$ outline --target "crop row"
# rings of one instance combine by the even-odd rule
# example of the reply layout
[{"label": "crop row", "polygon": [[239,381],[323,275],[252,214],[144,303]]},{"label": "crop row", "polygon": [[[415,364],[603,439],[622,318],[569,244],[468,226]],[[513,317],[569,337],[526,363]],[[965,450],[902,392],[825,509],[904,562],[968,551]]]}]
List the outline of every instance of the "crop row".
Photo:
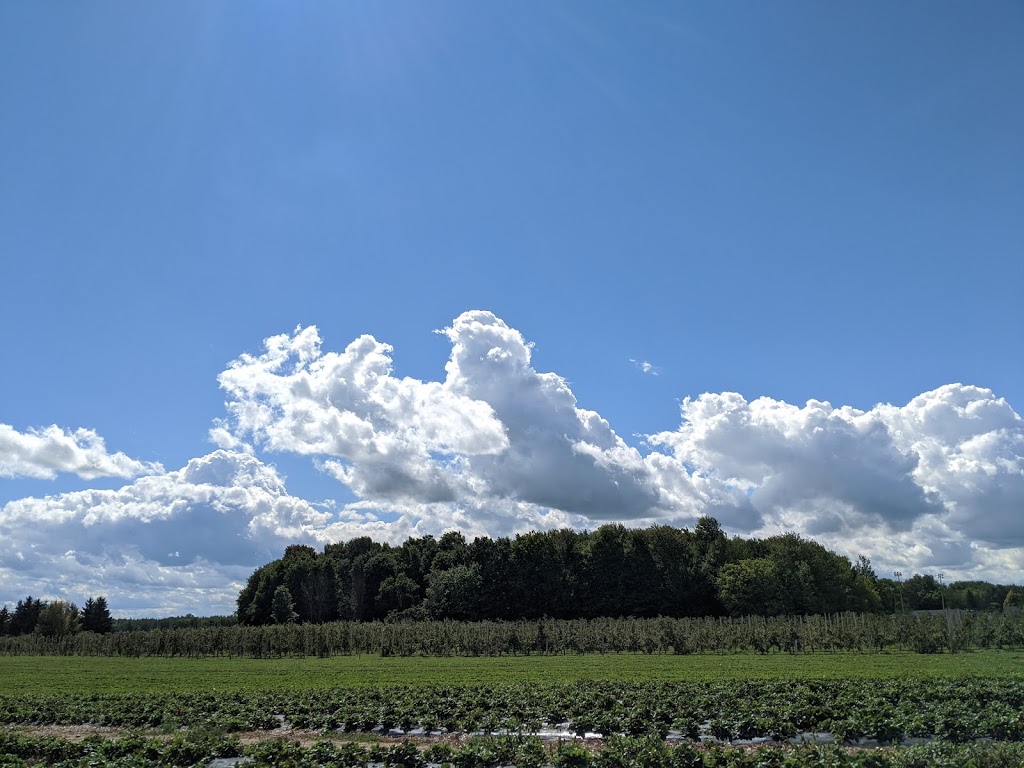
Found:
[{"label": "crop row", "polygon": [[980,738],[1024,742],[1024,679],[963,678],[958,679],[832,680],[642,683],[592,681],[543,685],[395,687],[387,686],[283,692],[201,692],[185,694],[35,695],[0,694],[0,722],[27,724],[92,724],[128,727],[214,727],[227,731],[275,729],[284,726],[328,732],[408,731],[457,733],[494,732],[533,734],[548,726],[574,733],[674,736],[685,739],[713,738],[722,741],[763,737],[781,741],[809,732],[828,732],[840,741],[866,737],[887,743],[907,738],[926,737],[961,743]]},{"label": "crop row", "polygon": [[754,765],[763,768],[814,767],[829,768],[914,768],[975,765],[996,768],[1018,766],[1024,761],[1024,745],[1008,743],[936,744],[868,751],[813,745],[790,747],[771,746],[750,750],[719,746],[677,745],[672,747],[652,738],[613,738],[600,749],[589,749],[570,741],[548,746],[535,739],[514,737],[476,739],[458,747],[440,743],[421,749],[410,743],[391,745],[323,741],[307,747],[283,738],[245,746],[233,738],[211,736],[199,737],[179,736],[169,739],[131,735],[114,741],[91,737],[76,743],[61,739],[0,733],[0,766],[18,767],[43,764],[65,768],[98,765],[116,768],[180,767],[203,765],[216,758],[244,757],[248,767],[287,766],[294,768],[333,768],[370,766],[412,768],[491,768],[495,766],[574,768],[735,768]]},{"label": "crop row", "polygon": [[926,653],[975,649],[1024,647],[1024,614],[978,613],[951,611],[944,615],[841,614],[820,616],[721,618],[552,620],[497,622],[422,621],[418,622],[349,622],[171,629],[101,635],[88,632],[53,639],[36,634],[17,637],[0,637],[0,655],[59,655],[277,658],[291,656],[332,656],[356,654],[378,654],[386,656],[490,656],[532,654],[641,652],[651,654],[733,652],[814,652],[909,650]]}]

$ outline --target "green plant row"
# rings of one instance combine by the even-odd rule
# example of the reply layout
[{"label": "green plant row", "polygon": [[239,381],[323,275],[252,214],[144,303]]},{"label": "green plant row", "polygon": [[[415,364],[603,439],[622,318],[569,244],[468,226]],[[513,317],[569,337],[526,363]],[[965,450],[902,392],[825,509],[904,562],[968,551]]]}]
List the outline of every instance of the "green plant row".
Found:
[{"label": "green plant row", "polygon": [[0,655],[81,655],[135,657],[233,657],[266,658],[376,654],[387,656],[488,656],[542,654],[640,652],[652,654],[759,652],[817,653],[822,652],[911,650],[922,653],[1024,647],[1024,614],[950,612],[938,615],[841,614],[820,616],[722,618],[549,620],[502,622],[421,621],[417,622],[353,622],[193,628],[106,634],[81,633],[57,639],[34,635],[0,638]]},{"label": "green plant row", "polygon": [[929,737],[956,743],[988,738],[1004,741],[1024,741],[1024,680],[984,678],[930,679],[691,682],[639,683],[587,680],[570,684],[449,686],[385,686],[301,691],[199,692],[184,694],[32,695],[0,694],[0,722],[16,724],[94,724],[136,728],[167,727],[212,727],[225,731],[274,729],[284,723],[293,727],[321,731],[369,732],[375,728],[469,733],[480,732],[535,733],[545,726],[557,726],[576,733],[676,736],[695,740],[708,735],[723,741],[766,737],[782,742],[806,732],[829,732],[840,740],[867,738],[894,743],[908,737]]},{"label": "green plant row", "polygon": [[535,739],[512,737],[474,740],[456,747],[438,743],[422,750],[409,742],[395,745],[320,742],[306,748],[290,740],[275,740],[244,746],[234,739],[214,736],[179,736],[168,740],[134,735],[112,741],[91,737],[76,743],[61,739],[0,733],[0,766],[50,765],[59,768],[83,768],[87,766],[109,766],[113,768],[184,767],[202,765],[215,758],[246,757],[251,768],[275,767],[308,768],[354,767],[375,764],[391,767],[422,768],[429,765],[456,768],[490,768],[497,766],[576,768],[737,768],[744,765],[768,768],[797,766],[831,768],[859,767],[866,768],[996,768],[1018,766],[1024,761],[1024,745],[1003,743],[937,744],[876,750],[849,750],[834,746],[765,747],[752,750],[715,746],[709,748],[693,745],[670,746],[651,738],[613,738],[602,749],[592,750],[570,741],[548,746]]}]

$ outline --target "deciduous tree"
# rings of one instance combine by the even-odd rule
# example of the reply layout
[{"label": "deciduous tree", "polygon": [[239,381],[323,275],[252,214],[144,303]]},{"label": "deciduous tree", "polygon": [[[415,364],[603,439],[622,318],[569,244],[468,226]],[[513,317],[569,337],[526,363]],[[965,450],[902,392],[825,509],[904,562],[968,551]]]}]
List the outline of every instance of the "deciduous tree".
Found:
[{"label": "deciduous tree", "polygon": [[272,603],[272,616],[275,623],[281,624],[292,623],[298,620],[298,613],[295,611],[291,593],[286,586],[281,585],[274,591]]},{"label": "deciduous tree", "polygon": [[476,566],[459,565],[445,570],[435,570],[431,572],[426,597],[426,606],[430,615],[437,618],[465,619],[474,616],[481,586],[479,571]]},{"label": "deciduous tree", "polygon": [[733,616],[762,615],[774,615],[781,612],[782,597],[777,563],[768,558],[752,558],[733,563],[727,563],[721,568],[717,580],[719,596],[726,610]]},{"label": "deciduous tree", "polygon": [[75,633],[80,629],[80,614],[75,604],[57,600],[45,605],[39,615],[35,630],[45,636],[59,639]]},{"label": "deciduous tree", "polygon": [[1003,604],[1004,611],[1019,611],[1024,609],[1024,592],[1021,591],[1015,588],[1011,588],[1007,593],[1006,597]]}]

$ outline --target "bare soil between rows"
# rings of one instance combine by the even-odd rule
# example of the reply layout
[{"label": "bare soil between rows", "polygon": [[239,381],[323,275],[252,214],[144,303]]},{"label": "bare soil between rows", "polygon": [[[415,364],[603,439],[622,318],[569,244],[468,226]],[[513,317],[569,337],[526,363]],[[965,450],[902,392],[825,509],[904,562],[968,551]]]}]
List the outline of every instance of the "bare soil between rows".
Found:
[{"label": "bare soil between rows", "polygon": [[[324,732],[312,730],[280,728],[269,730],[237,731],[226,735],[237,738],[241,744],[248,745],[283,739],[299,743],[302,747],[307,748],[319,742],[329,741],[338,744],[349,742],[389,745],[411,743],[423,749],[435,744],[447,744],[454,748],[463,746],[469,742],[485,738],[474,734],[458,733],[435,736],[392,736],[381,734]],[[149,738],[169,739],[190,733],[187,729],[171,732],[159,730],[90,725],[0,725],[0,732],[5,732],[40,737],[54,737],[77,743],[91,736],[98,736],[104,739],[113,740],[136,734]],[[771,742],[756,744],[694,744],[702,748],[723,747],[740,751],[756,751],[779,744]],[[592,752],[603,750],[605,743],[605,738],[585,738],[573,737],[570,741]],[[842,745],[843,751],[851,753],[865,751],[862,746]],[[558,742],[550,741],[551,748]],[[882,751],[893,746],[884,746]]]},{"label": "bare soil between rows", "polygon": [[[285,739],[297,742],[305,748],[320,742],[329,741],[337,743],[352,742],[387,745],[405,743],[412,743],[422,747],[443,743],[456,747],[482,737],[461,733],[432,736],[394,736],[360,733],[328,733],[312,730],[280,728],[271,730],[237,731],[225,735],[237,738],[243,745]],[[160,738],[169,739],[175,736],[189,734],[188,730],[169,732],[165,731],[92,725],[0,725],[0,731],[39,737],[55,737],[77,743],[91,736],[98,736],[107,739],[117,739],[133,734],[140,734],[148,738]],[[576,743],[597,748],[603,745],[605,739],[572,739]]]}]

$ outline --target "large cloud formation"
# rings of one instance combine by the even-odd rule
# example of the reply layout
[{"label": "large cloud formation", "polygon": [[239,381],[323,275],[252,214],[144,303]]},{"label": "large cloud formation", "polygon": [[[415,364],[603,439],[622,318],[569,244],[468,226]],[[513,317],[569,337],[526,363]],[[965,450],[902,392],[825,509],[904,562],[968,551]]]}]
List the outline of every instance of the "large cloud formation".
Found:
[{"label": "large cloud formation", "polygon": [[729,529],[746,534],[796,529],[852,555],[862,550],[901,567],[944,567],[969,573],[1010,574],[1000,563],[1024,542],[1024,428],[1019,414],[989,390],[954,383],[921,395],[904,406],[880,405],[867,411],[812,400],[802,407],[764,397],[750,402],[733,392],[684,399],[679,428],[646,437],[647,454],[624,442],[598,413],[580,408],[567,383],[556,374],[538,372],[532,365],[532,344],[490,312],[466,312],[441,332],[453,343],[444,382],[394,379],[389,346],[364,336],[340,354],[322,353],[315,328],[268,339],[264,355],[240,357],[220,378],[232,417],[217,428],[232,442],[254,439],[261,448],[321,455],[324,467],[362,498],[381,508],[400,505],[406,515],[434,521],[461,509],[473,520],[489,509],[489,531],[500,534],[517,528],[530,514],[552,509],[579,526],[609,521],[690,523],[701,514],[715,514]]},{"label": "large cloud formation", "polygon": [[0,478],[25,477],[52,479],[59,473],[73,473],[84,479],[92,479],[107,476],[128,478],[163,471],[159,464],[137,461],[120,452],[112,454],[107,451],[104,440],[93,430],[81,428],[74,431],[64,430],[55,425],[26,432],[19,432],[9,425],[0,424]]},{"label": "large cloud formation", "polygon": [[209,611],[231,612],[241,581],[257,566],[279,556],[288,543],[319,545],[375,531],[372,519],[353,514],[342,519],[288,494],[278,472],[250,454],[220,450],[190,461],[181,469],[137,480],[117,490],[88,490],[10,502],[0,509],[0,579],[11,596],[59,594],[79,595],[109,594],[120,609],[146,614]]},{"label": "large cloud formation", "polygon": [[[379,504],[490,504],[551,509],[593,520],[653,519],[675,514],[695,518],[705,507],[719,502],[664,456],[648,462],[637,449],[626,444],[597,412],[579,408],[567,383],[555,373],[540,373],[531,366],[532,348],[520,333],[487,311],[466,312],[441,332],[453,342],[444,382],[425,382],[392,376],[391,347],[368,336],[359,337],[341,353],[323,353],[316,328],[298,329],[293,335],[268,338],[263,355],[239,357],[218,379],[230,398],[227,407],[231,417],[217,426],[212,435],[224,445],[236,446],[254,439],[261,449],[326,456],[323,466],[359,496]],[[666,471],[678,475],[673,482],[663,482]]]},{"label": "large cloud formation", "polygon": [[[715,515],[730,532],[761,536],[793,529],[850,556],[869,554],[880,573],[945,570],[952,577],[1019,581],[1024,541],[1024,423],[1009,404],[987,389],[953,383],[923,394],[902,406],[884,404],[865,411],[812,400],[801,407],[764,397],[750,401],[735,393],[705,394],[682,401],[680,425],[630,446],[597,412],[581,408],[564,378],[534,369],[532,344],[492,313],[472,310],[441,331],[452,343],[443,382],[395,376],[389,345],[362,335],[340,352],[325,351],[316,327],[268,338],[261,353],[240,355],[218,378],[228,398],[226,415],[210,432],[221,449],[170,472],[160,472],[111,491],[89,490],[9,503],[0,510],[0,579],[12,598],[23,593],[83,595],[103,591],[133,613],[229,611],[240,580],[291,543],[323,544],[360,535],[391,541],[458,528],[469,536],[565,526],[592,528],[606,521],[691,525],[702,514]],[[287,453],[304,456],[347,487],[357,502],[314,504],[289,494],[278,472],[256,456]]]},{"label": "large cloud formation", "polygon": [[1008,403],[985,388],[953,384],[919,395],[905,406],[881,405],[866,411],[811,400],[803,408],[764,397],[750,402],[735,393],[705,394],[682,403],[682,425],[675,431],[648,436],[650,443],[667,447],[678,459],[731,485],[742,487],[771,528],[801,531],[848,553],[854,548],[874,554],[885,563],[902,567],[940,567],[1008,579],[1020,579],[1019,567],[1007,567],[1024,543],[1024,422]]}]

